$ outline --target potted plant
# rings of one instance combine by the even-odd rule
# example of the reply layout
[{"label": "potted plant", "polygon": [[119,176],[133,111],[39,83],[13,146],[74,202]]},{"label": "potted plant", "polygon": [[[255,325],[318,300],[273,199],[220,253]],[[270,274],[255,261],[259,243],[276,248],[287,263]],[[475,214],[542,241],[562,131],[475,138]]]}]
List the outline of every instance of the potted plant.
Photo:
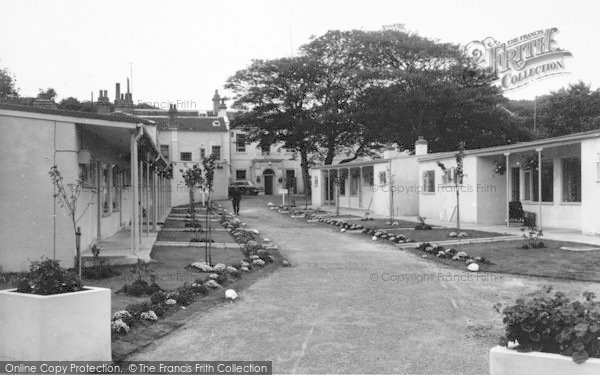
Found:
[{"label": "potted plant", "polygon": [[[506,307],[501,311],[505,328],[505,335],[501,340],[502,345],[490,349],[490,375],[498,375],[572,374],[576,375],[600,374],[600,302],[596,301],[593,293],[585,292],[583,301],[571,299],[561,292],[552,293],[552,288],[548,287],[524,299],[518,299],[514,305]],[[495,309],[500,312],[500,304]]]},{"label": "potted plant", "polygon": [[17,283],[17,288],[0,291],[0,358],[11,360],[20,360],[111,361],[111,334],[110,330],[111,310],[111,289],[83,286],[76,272],[66,270],[60,266],[58,261],[51,259],[31,262],[29,273]]}]

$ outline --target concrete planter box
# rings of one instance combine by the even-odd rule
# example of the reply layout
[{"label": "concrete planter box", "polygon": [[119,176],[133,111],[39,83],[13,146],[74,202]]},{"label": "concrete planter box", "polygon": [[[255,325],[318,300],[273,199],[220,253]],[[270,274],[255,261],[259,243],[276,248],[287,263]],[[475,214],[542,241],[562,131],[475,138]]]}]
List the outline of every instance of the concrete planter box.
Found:
[{"label": "concrete planter box", "polygon": [[86,287],[83,291],[45,296],[32,294],[17,293],[15,289],[0,291],[0,360],[24,360],[111,361],[111,290],[106,288]]},{"label": "concrete planter box", "polygon": [[555,354],[536,352],[523,353],[500,346],[496,346],[490,350],[490,375],[563,375],[567,374],[572,375],[596,375],[600,374],[600,359],[595,358],[591,358],[581,365],[574,362],[571,357]]}]

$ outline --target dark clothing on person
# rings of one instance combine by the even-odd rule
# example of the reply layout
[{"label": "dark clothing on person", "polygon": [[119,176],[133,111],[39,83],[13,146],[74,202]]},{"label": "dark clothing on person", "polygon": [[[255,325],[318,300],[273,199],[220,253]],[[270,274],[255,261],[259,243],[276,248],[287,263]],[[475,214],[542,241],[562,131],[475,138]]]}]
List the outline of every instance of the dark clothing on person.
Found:
[{"label": "dark clothing on person", "polygon": [[229,196],[232,201],[233,210],[235,215],[239,215],[240,202],[242,197],[242,193],[241,193],[240,189],[234,187],[229,189]]}]

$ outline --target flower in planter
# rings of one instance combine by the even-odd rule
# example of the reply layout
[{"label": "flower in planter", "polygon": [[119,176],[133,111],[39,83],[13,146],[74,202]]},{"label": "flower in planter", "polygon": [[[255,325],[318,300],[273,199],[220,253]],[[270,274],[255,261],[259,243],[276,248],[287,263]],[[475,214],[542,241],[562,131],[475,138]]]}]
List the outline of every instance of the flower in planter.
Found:
[{"label": "flower in planter", "polygon": [[252,255],[248,258],[251,258],[249,259],[253,261],[259,259],[261,258],[257,255]]},{"label": "flower in planter", "polygon": [[152,321],[156,321],[158,320],[158,316],[157,315],[154,311],[150,310],[146,312],[142,312],[140,315],[141,319],[146,320]]},{"label": "flower in planter", "polygon": [[167,305],[175,305],[177,303],[175,299],[170,298],[166,300],[165,303]]},{"label": "flower in planter", "polygon": [[448,236],[451,237],[458,237],[458,233],[453,231],[454,232],[450,232]]},{"label": "flower in planter", "polygon": [[243,260],[240,263],[240,265],[243,269],[243,267],[247,267],[246,268],[250,266],[250,263],[247,262]]},{"label": "flower in planter", "polygon": [[238,269],[232,266],[227,266],[226,270],[230,273],[235,274],[239,272]]},{"label": "flower in planter", "polygon": [[203,272],[210,272],[212,271],[212,267],[206,263],[204,262],[195,262],[191,264],[191,266],[200,270]]},{"label": "flower in planter", "polygon": [[460,238],[464,237],[468,237],[469,235],[465,232],[460,232],[459,234],[458,232],[458,237]]},{"label": "flower in planter", "polygon": [[219,275],[215,273],[211,273],[210,275],[209,273],[209,278],[215,280],[219,278]]},{"label": "flower in planter", "polygon": [[249,268],[246,266],[242,266],[241,269],[241,271],[245,272],[249,272]]},{"label": "flower in planter", "polygon": [[127,334],[127,333],[130,329],[130,328],[123,320],[119,319],[117,319],[111,323],[111,329],[113,333],[122,334]]}]

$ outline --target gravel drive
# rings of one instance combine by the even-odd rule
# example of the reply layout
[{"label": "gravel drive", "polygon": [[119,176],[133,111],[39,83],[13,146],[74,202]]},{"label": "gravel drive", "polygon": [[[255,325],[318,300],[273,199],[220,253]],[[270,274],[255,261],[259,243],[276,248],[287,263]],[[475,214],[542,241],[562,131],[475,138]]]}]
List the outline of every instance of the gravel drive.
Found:
[{"label": "gravel drive", "polygon": [[[188,324],[128,359],[137,360],[272,360],[274,373],[385,373],[408,374],[488,374],[488,352],[502,332],[501,317],[491,309],[496,302],[511,302],[518,296],[549,284],[569,294],[589,290],[600,294],[600,289],[597,283],[573,282],[485,273],[468,273],[431,262],[381,241],[371,241],[369,237],[342,233],[335,227],[293,218],[268,209],[267,201],[277,202],[277,197],[244,197],[241,206],[241,218],[279,246],[283,254],[294,266],[282,269],[245,289],[236,303],[220,305],[193,319]],[[224,202],[225,207],[230,209],[230,202]]]}]

